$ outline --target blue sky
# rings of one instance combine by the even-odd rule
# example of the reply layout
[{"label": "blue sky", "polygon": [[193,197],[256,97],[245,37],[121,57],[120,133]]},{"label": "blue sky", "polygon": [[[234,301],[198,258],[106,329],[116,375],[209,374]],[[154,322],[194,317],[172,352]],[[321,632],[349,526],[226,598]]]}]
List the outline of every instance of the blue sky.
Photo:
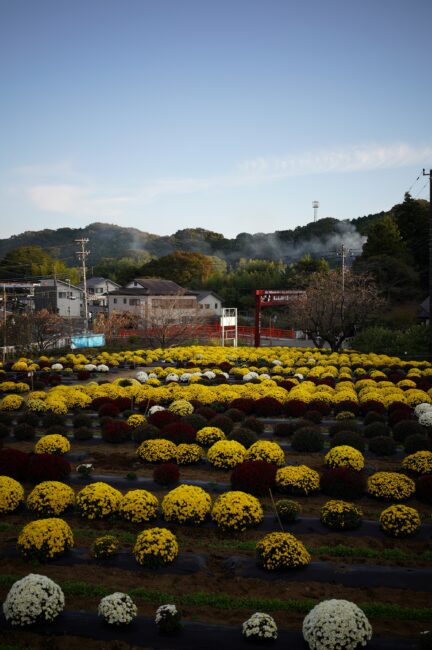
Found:
[{"label": "blue sky", "polygon": [[[167,235],[181,228],[202,227],[233,236],[240,232],[268,232],[303,225],[313,219],[312,200],[320,200],[320,217],[351,218],[388,209],[401,200],[423,168],[432,168],[431,87],[430,75],[432,3],[428,0],[308,0],[0,0],[0,215],[0,237],[43,228],[81,227],[98,220]],[[413,196],[429,197],[423,176],[412,188]]]}]

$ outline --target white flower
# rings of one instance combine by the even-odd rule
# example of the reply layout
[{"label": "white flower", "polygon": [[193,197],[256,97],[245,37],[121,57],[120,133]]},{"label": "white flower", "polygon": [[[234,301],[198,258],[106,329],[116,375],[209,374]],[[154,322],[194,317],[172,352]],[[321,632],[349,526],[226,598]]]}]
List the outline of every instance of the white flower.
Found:
[{"label": "white flower", "polygon": [[364,646],[372,638],[372,628],[363,611],[353,603],[346,600],[330,599],[322,602],[315,606],[303,620],[303,636],[311,650],[335,650],[340,647],[349,650],[354,650],[359,644]]},{"label": "white flower", "polygon": [[176,604],[168,604],[164,605],[160,605],[156,611],[155,621],[158,625],[169,618],[176,616],[179,613],[175,605]]},{"label": "white flower", "polygon": [[60,363],[55,363],[51,365],[51,369],[55,371],[59,371],[63,370],[63,365]]},{"label": "white flower", "polygon": [[414,413],[417,418],[426,413],[432,412],[432,404],[426,403],[425,404],[424,402],[417,405],[414,410]]},{"label": "white flower", "polygon": [[179,381],[179,377],[177,374],[173,373],[169,373],[166,377],[165,379],[166,383],[171,382],[177,382]]},{"label": "white flower", "polygon": [[107,365],[103,364],[99,364],[96,368],[97,371],[100,372],[107,372],[109,371],[109,367]]},{"label": "white flower", "polygon": [[60,587],[53,581],[45,576],[37,574],[29,574],[13,584],[3,604],[3,611],[6,619],[13,625],[29,625],[39,621],[51,622],[63,611],[65,604],[65,600],[64,595]]},{"label": "white flower", "polygon": [[267,373],[261,373],[263,374],[259,375],[259,379],[261,380],[270,379],[270,375]]},{"label": "white flower", "polygon": [[98,609],[98,615],[103,617],[106,622],[113,625],[130,624],[137,614],[137,608],[133,601],[128,594],[120,592],[116,592],[105,597],[100,601]]},{"label": "white flower", "polygon": [[210,371],[206,371],[201,375],[204,377],[205,377],[210,380],[214,379],[216,376],[216,374],[214,372]]},{"label": "white flower", "polygon": [[152,372],[151,371],[148,375],[148,378],[154,379],[158,379],[158,375],[156,373]]},{"label": "white flower", "polygon": [[256,612],[246,621],[242,625],[242,634],[248,638],[263,639],[269,639],[276,640],[278,635],[277,626],[275,620],[269,615],[265,613]]},{"label": "white flower", "polygon": [[432,427],[432,410],[424,412],[419,416],[418,421],[419,424],[426,427]]},{"label": "white flower", "polygon": [[84,370],[91,372],[96,371],[97,369],[96,365],[92,364],[87,364],[84,366]]},{"label": "white flower", "polygon": [[281,361],[276,359],[275,359],[271,361],[272,365],[275,366],[281,366],[283,365]]},{"label": "white flower", "polygon": [[166,410],[164,407],[157,405],[153,405],[149,410],[149,415],[151,415],[157,412],[163,411]]},{"label": "white flower", "polygon": [[301,373],[296,373],[295,375],[294,373],[294,378],[296,378],[300,381],[301,381],[305,378],[304,377]]},{"label": "white flower", "polygon": [[179,381],[183,383],[187,383],[190,379],[191,375],[192,377],[191,373],[182,373],[179,378]]},{"label": "white flower", "polygon": [[146,372],[142,371],[139,371],[136,375],[136,379],[141,383],[145,383],[148,381],[149,377],[149,376]]},{"label": "white flower", "polygon": [[242,378],[243,382],[247,382],[257,378],[259,377],[258,373],[254,372],[255,371],[251,371],[242,376],[244,377]]}]

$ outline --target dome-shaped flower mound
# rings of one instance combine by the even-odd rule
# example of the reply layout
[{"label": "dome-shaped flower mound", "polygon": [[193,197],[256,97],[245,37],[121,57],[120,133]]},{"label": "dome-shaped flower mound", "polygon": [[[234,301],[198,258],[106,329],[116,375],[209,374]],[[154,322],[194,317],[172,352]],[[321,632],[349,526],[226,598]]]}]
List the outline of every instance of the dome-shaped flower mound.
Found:
[{"label": "dome-shaped flower mound", "polygon": [[189,444],[182,443],[177,445],[176,454],[176,460],[179,465],[185,465],[194,464],[200,462],[204,454],[203,449],[198,445],[193,443]]},{"label": "dome-shaped flower mound", "polygon": [[255,497],[242,491],[230,491],[219,496],[214,504],[212,511],[212,519],[218,526],[224,530],[243,531],[247,529],[260,524],[263,519],[263,510],[259,500]]},{"label": "dome-shaped flower mound", "polygon": [[109,535],[103,535],[103,536],[96,538],[93,543],[90,552],[91,556],[96,559],[107,559],[111,557],[118,551],[119,547],[119,540],[115,536]]},{"label": "dome-shaped flower mound", "polygon": [[24,399],[22,396],[15,394],[10,394],[12,395],[7,395],[1,400],[0,405],[0,411],[12,411],[19,410],[24,403]]},{"label": "dome-shaped flower mound", "polygon": [[59,434],[49,434],[40,438],[37,442],[35,446],[35,454],[52,454],[61,455],[69,452],[71,448],[69,440],[65,437]]},{"label": "dome-shaped flower mound", "polygon": [[17,509],[24,500],[24,490],[20,483],[14,479],[7,476],[0,476],[0,514],[5,514],[10,513]]},{"label": "dome-shaped flower mound", "polygon": [[302,542],[298,540],[295,536],[288,533],[280,532],[266,534],[256,545],[256,550],[257,564],[267,570],[280,570],[290,568],[295,568],[305,566],[310,563],[311,557]]},{"label": "dome-shaped flower mound", "polygon": [[171,522],[193,524],[200,524],[207,518],[210,513],[211,507],[211,497],[206,491],[199,487],[190,485],[182,485],[172,490],[163,498],[162,505],[162,512],[165,520]]},{"label": "dome-shaped flower mound", "polygon": [[208,451],[207,456],[208,461],[214,466],[221,469],[232,469],[244,460],[246,453],[246,448],[240,443],[234,440],[220,440],[212,445]]},{"label": "dome-shaped flower mound", "polygon": [[334,530],[355,530],[361,525],[363,513],[359,507],[352,503],[340,500],[330,500],[325,503],[321,510],[321,523],[327,527]]},{"label": "dome-shaped flower mound", "polygon": [[285,463],[285,455],[283,449],[277,443],[263,440],[259,440],[250,446],[246,453],[245,460],[251,461],[260,460],[276,465],[280,467]]},{"label": "dome-shaped flower mound", "polygon": [[380,516],[380,526],[384,533],[393,537],[408,537],[415,534],[420,526],[421,522],[419,514],[416,509],[400,504],[395,504],[384,510]]},{"label": "dome-shaped flower mound", "polygon": [[139,458],[144,462],[151,463],[168,462],[176,458],[176,445],[171,441],[164,439],[152,439],[150,440],[144,440],[138,448],[136,452]]},{"label": "dome-shaped flower mound", "polygon": [[169,407],[168,410],[178,415],[182,416],[189,415],[193,413],[194,409],[193,405],[188,401],[183,399],[179,399],[172,402]]},{"label": "dome-shaped flower mound", "polygon": [[25,626],[40,622],[51,622],[63,611],[65,604],[65,600],[64,595],[61,589],[56,583],[46,576],[31,573],[14,583],[8,593],[5,601],[3,605],[3,610],[6,620],[13,625]]},{"label": "dome-shaped flower mound", "polygon": [[402,468],[411,472],[416,475],[431,474],[432,472],[432,451],[418,451],[405,457],[402,462]]},{"label": "dome-shaped flower mound", "polygon": [[176,559],[179,550],[177,540],[174,534],[166,528],[151,528],[144,531],[138,535],[133,551],[137,562],[142,565],[148,567],[156,567],[163,566],[172,562]]},{"label": "dome-shaped flower mound", "polygon": [[64,520],[57,518],[47,518],[33,521],[26,525],[22,530],[18,538],[17,545],[19,550],[25,558],[36,559],[42,562],[48,560],[53,559],[61,555],[69,549],[73,547],[74,542],[72,532],[69,526]]},{"label": "dome-shaped flower mound", "polygon": [[76,504],[82,516],[88,519],[93,519],[107,517],[113,514],[117,511],[120,502],[122,498],[122,493],[104,482],[95,482],[84,487],[76,496]]},{"label": "dome-shaped flower mound", "polygon": [[276,475],[276,486],[279,491],[293,495],[307,495],[316,492],[320,489],[320,476],[316,471],[304,465],[298,466],[288,466],[278,469]]},{"label": "dome-shaped flower mound", "polygon": [[142,426],[146,424],[147,420],[145,416],[140,414],[135,413],[131,415],[127,418],[127,423],[130,427],[135,428]]},{"label": "dome-shaped flower mound", "polygon": [[271,616],[265,613],[256,612],[246,621],[242,625],[242,633],[244,638],[249,641],[264,642],[273,641],[277,639],[278,634],[276,622]]},{"label": "dome-shaped flower mound", "polygon": [[27,507],[34,512],[44,515],[57,516],[64,512],[68,508],[74,505],[75,501],[75,494],[71,487],[59,481],[45,481],[35,486],[27,498]]},{"label": "dome-shaped flower mound", "polygon": [[224,432],[220,428],[212,426],[207,426],[199,430],[196,435],[196,439],[197,443],[205,447],[210,447],[219,441],[224,440],[226,437]]},{"label": "dome-shaped flower mound", "polygon": [[156,496],[146,490],[140,489],[128,491],[122,498],[118,507],[118,513],[127,520],[137,523],[146,522],[156,518],[158,513],[159,502]]},{"label": "dome-shaped flower mound", "polygon": [[130,624],[137,615],[137,608],[132,599],[129,595],[121,592],[115,592],[101,599],[98,608],[98,615],[102,617],[106,623],[113,625],[125,625]]},{"label": "dome-shaped flower mound", "polygon": [[332,448],[326,455],[324,459],[326,465],[332,468],[341,467],[349,467],[357,471],[364,469],[364,458],[362,453],[353,447],[346,445],[341,445]]},{"label": "dome-shaped flower mound", "polygon": [[302,629],[304,640],[308,643],[310,650],[334,650],[339,647],[348,650],[354,650],[360,645],[364,646],[372,637],[372,628],[366,616],[360,608],[351,601],[332,599],[323,601],[314,607],[304,619]]},{"label": "dome-shaped flower mound", "polygon": [[413,495],[415,491],[415,484],[413,480],[407,476],[403,474],[395,472],[377,472],[369,477],[367,483],[367,490],[369,495],[379,499],[395,501],[401,501],[407,499]]}]

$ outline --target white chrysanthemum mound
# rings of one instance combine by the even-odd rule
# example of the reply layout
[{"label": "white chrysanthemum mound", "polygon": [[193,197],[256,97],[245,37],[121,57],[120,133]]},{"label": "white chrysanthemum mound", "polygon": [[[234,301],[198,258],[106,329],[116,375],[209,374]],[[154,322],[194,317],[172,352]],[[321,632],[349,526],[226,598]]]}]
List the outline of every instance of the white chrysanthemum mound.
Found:
[{"label": "white chrysanthemum mound", "polygon": [[33,624],[37,622],[51,622],[63,611],[65,604],[65,600],[64,595],[60,587],[53,581],[45,576],[37,574],[29,574],[13,584],[3,604],[3,611],[6,619],[13,625],[25,626]]},{"label": "white chrysanthemum mound", "polygon": [[179,381],[182,383],[188,383],[192,375],[191,373],[182,373],[179,378]]},{"label": "white chrysanthemum mound", "polygon": [[243,382],[247,382],[257,378],[259,377],[258,373],[254,372],[255,371],[251,371],[242,376],[244,377],[242,378]]},{"label": "white chrysanthemum mound", "polygon": [[121,592],[116,592],[103,598],[100,602],[98,608],[98,615],[103,617],[108,624],[117,625],[123,625],[130,624],[137,615],[137,608],[133,601],[129,595]]},{"label": "white chrysanthemum mound", "polygon": [[423,426],[426,427],[432,427],[432,410],[424,412],[419,416],[418,421],[418,423]]},{"label": "white chrysanthemum mound", "polygon": [[256,612],[246,621],[242,625],[242,633],[245,638],[249,640],[264,640],[268,641],[277,639],[278,634],[276,622],[271,616],[265,613]]},{"label": "white chrysanthemum mound", "polygon": [[414,412],[415,416],[418,418],[423,414],[432,412],[432,404],[426,403],[424,402],[419,404],[415,407]]},{"label": "white chrysanthemum mound", "polygon": [[284,364],[279,360],[275,359],[271,361],[272,365],[275,366],[281,366]]},{"label": "white chrysanthemum mound", "polygon": [[109,367],[105,364],[98,364],[96,368],[98,372],[109,372]]},{"label": "white chrysanthemum mound", "polygon": [[164,407],[157,405],[153,405],[149,410],[149,415],[151,415],[157,412],[163,411],[166,410],[165,407]]},{"label": "white chrysanthemum mound", "polygon": [[179,380],[179,375],[178,375],[175,373],[170,373],[166,376],[165,381],[166,383],[173,382],[178,382]]},{"label": "white chrysanthemum mound", "polygon": [[296,377],[299,381],[303,381],[304,378],[303,374],[299,373],[295,373],[294,376],[295,379]]},{"label": "white chrysanthemum mound", "polygon": [[311,650],[335,650],[341,648],[345,650],[353,650],[359,646],[365,646],[372,636],[372,628],[366,616],[358,606],[348,600],[329,599],[322,602],[315,606],[303,620],[303,636]]},{"label": "white chrysanthemum mound", "polygon": [[141,383],[146,383],[148,380],[149,376],[146,372],[142,371],[139,371],[136,375],[136,379]]},{"label": "white chrysanthemum mound", "polygon": [[160,605],[156,611],[155,620],[156,624],[158,625],[165,621],[166,619],[174,617],[178,615],[178,611],[175,604],[168,604],[164,605]]},{"label": "white chrysanthemum mound", "polygon": [[210,380],[214,379],[216,376],[216,374],[212,371],[206,371],[201,375],[204,377]]},{"label": "white chrysanthemum mound", "polygon": [[97,370],[97,368],[95,364],[87,364],[84,366],[84,370],[91,372],[93,372]]},{"label": "white chrysanthemum mound", "polygon": [[63,365],[60,363],[55,363],[51,365],[51,369],[55,371],[59,371],[63,370]]}]

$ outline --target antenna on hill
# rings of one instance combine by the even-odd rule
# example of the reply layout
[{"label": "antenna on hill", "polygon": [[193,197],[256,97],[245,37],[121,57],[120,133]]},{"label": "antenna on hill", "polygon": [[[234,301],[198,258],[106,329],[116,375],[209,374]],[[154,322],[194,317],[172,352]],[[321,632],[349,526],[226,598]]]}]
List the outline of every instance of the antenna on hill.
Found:
[{"label": "antenna on hill", "polygon": [[318,221],[317,220],[319,204],[319,201],[314,201],[313,200],[312,205],[314,212],[314,222]]}]

